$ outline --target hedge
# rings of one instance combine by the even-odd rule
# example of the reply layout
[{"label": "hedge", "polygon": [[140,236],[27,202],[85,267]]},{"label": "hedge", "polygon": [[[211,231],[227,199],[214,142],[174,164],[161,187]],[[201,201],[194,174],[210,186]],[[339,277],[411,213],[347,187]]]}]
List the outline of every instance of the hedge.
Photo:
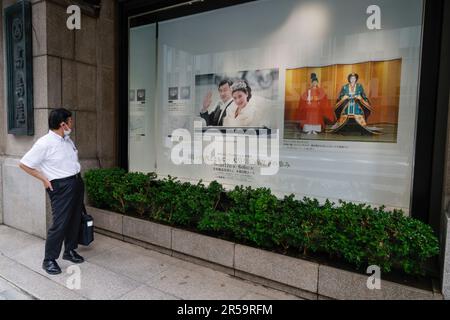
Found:
[{"label": "hedge", "polygon": [[413,275],[425,275],[427,262],[439,254],[439,243],[431,227],[418,220],[405,216],[401,210],[387,211],[384,207],[376,208],[363,204],[357,204],[341,201],[337,204],[327,201],[321,205],[318,200],[307,198],[296,200],[293,194],[279,199],[271,193],[271,189],[239,186],[230,191],[225,191],[222,185],[215,181],[206,186],[201,181],[197,184],[183,183],[172,177],[158,180],[156,174],[128,173],[121,169],[96,169],[86,172],[85,177],[88,196],[92,205],[99,208],[142,217],[175,226],[186,227],[235,241],[285,253],[296,251],[304,255],[312,253],[324,253],[336,259],[342,259],[359,269],[372,265],[378,265],[384,273],[397,269]]}]

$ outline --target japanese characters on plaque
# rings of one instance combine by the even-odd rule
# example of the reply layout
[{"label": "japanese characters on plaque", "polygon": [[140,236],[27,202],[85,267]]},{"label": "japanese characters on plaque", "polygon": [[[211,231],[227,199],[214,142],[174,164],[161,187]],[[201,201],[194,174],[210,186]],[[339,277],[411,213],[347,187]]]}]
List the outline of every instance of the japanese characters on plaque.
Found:
[{"label": "japanese characters on plaque", "polygon": [[30,136],[34,135],[33,92],[32,44],[31,5],[29,1],[22,1],[5,9],[6,50],[7,56],[7,86],[8,108],[8,133],[16,135],[26,135]]}]

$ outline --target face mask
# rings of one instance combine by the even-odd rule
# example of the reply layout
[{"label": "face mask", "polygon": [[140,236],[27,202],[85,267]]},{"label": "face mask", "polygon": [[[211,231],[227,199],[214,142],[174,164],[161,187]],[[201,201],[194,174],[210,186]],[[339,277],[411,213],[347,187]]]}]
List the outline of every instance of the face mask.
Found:
[{"label": "face mask", "polygon": [[66,125],[66,128],[69,130],[65,130],[64,128],[64,136],[69,136],[71,134],[72,130]]}]

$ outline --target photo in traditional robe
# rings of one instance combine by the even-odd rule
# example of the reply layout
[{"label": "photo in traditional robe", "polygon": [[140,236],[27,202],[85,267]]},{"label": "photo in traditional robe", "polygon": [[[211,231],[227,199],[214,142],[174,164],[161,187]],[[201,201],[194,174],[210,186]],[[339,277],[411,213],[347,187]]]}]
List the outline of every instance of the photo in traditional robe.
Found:
[{"label": "photo in traditional robe", "polygon": [[286,70],[285,105],[284,139],[303,140],[328,140],[397,143],[397,135],[399,111],[402,59],[384,61],[374,61],[351,64],[343,64],[320,67],[308,67]]},{"label": "photo in traditional robe", "polygon": [[[195,80],[195,108],[196,116],[201,116],[204,120],[204,126],[208,126],[228,128],[239,128],[244,127],[278,129],[278,125],[275,120],[277,107],[280,105],[279,84],[279,69],[265,69],[263,70],[258,70],[196,75]],[[219,90],[225,88],[225,93],[220,94]],[[223,88],[218,86],[224,83]]]}]

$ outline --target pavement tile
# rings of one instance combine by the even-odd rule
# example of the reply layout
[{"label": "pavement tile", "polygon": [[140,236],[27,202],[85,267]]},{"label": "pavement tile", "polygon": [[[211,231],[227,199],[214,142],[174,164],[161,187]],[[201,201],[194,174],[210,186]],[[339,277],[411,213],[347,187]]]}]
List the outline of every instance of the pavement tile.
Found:
[{"label": "pavement tile", "polygon": [[89,262],[105,268],[114,272],[131,278],[142,283],[146,282],[169,268],[169,266],[156,259],[138,252],[137,250],[128,250],[122,247],[118,247],[95,256],[89,259]]},{"label": "pavement tile", "polygon": [[213,277],[206,277],[201,273],[177,267],[171,267],[146,283],[150,287],[158,289],[186,300],[194,300],[198,299],[205,300],[230,300],[239,299],[243,296],[248,293],[247,290],[230,284],[226,281],[222,281]]},{"label": "pavement tile", "polygon": [[[0,226],[0,299],[25,299],[24,292],[29,294],[28,298],[46,299],[50,300],[67,299],[71,300],[80,299],[165,300],[181,299],[230,300],[246,299],[255,300],[278,299],[298,299],[298,297],[245,280],[239,279],[218,271],[183,260],[96,233],[94,243],[87,247],[80,246],[77,251],[87,260],[78,266],[59,258],[58,262],[63,272],[57,276],[48,275],[42,268],[45,245],[44,240],[5,226]],[[81,280],[79,289],[70,290],[68,286],[75,275],[71,269],[80,271]],[[8,281],[14,284],[23,291],[10,287]],[[3,277],[6,281],[1,281]]]},{"label": "pavement tile", "polygon": [[178,300],[180,299],[172,295],[170,295],[159,290],[143,285],[121,297],[120,300]]},{"label": "pavement tile", "polygon": [[0,225],[0,252],[8,256],[13,256],[25,248],[36,244],[37,239],[42,241],[43,240],[36,237],[15,229],[7,227],[3,225]]},{"label": "pavement tile", "polygon": [[0,276],[34,297],[43,300],[79,300],[84,298],[75,292],[69,289],[23,265],[0,254]]},{"label": "pavement tile", "polygon": [[33,300],[32,297],[20,292],[19,290],[14,289],[10,289],[2,292],[0,292],[0,296],[1,296],[6,300]]}]

